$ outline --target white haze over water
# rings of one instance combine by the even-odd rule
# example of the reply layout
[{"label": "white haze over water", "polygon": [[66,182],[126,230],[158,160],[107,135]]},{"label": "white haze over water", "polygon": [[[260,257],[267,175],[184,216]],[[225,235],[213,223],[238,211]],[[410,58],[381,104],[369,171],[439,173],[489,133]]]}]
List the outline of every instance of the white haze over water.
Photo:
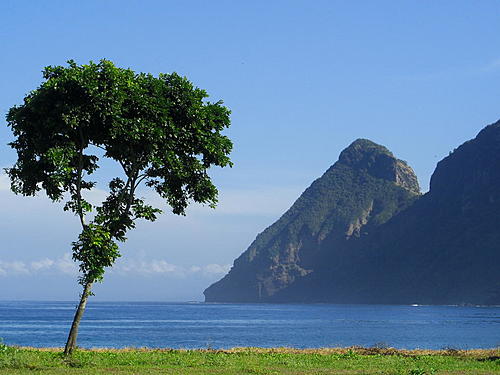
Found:
[{"label": "white haze over water", "polygon": [[[258,188],[254,189],[220,191],[219,206],[215,210],[196,204],[189,207],[185,217],[173,215],[155,195],[145,191],[139,192],[165,211],[156,222],[139,222],[137,228],[128,233],[129,240],[120,246],[121,256],[112,268],[107,269],[103,283],[95,286],[96,300],[203,300],[202,291],[209,285],[224,276],[230,269],[232,261],[247,247],[257,234],[279,217],[293,202],[303,188]],[[35,299],[64,300],[77,298],[80,288],[77,284],[78,266],[71,258],[71,242],[77,238],[80,228],[78,221],[71,213],[62,211],[63,203],[53,203],[43,193],[36,197],[15,196],[11,191],[8,176],[0,173],[0,235],[3,239],[0,251],[0,285],[9,287],[0,289],[0,299]],[[92,203],[97,204],[107,195],[103,189],[93,189],[87,196]]]},{"label": "white haze over water", "polygon": [[[222,276],[229,271],[230,265],[209,264],[201,266],[199,265],[194,265],[187,267],[171,264],[164,260],[149,260],[127,259],[122,261],[118,260],[116,264],[106,272],[129,276],[140,275],[144,276],[151,275],[166,275],[178,278],[182,278],[187,277],[193,274],[198,274],[209,277],[216,276]],[[0,276],[19,275],[26,275],[49,274],[53,275],[60,274],[65,274],[74,276],[78,276],[78,266],[71,258],[71,253],[65,253],[61,258],[55,259],[46,258],[29,262],[17,261],[4,261],[0,260]]]}]

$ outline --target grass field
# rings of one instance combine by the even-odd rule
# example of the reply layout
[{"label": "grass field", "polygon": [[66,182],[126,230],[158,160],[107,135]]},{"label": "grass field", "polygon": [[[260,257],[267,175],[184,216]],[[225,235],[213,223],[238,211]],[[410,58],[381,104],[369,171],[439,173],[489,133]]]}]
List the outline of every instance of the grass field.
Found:
[{"label": "grass field", "polygon": [[128,374],[132,375],[153,374],[233,374],[237,375],[250,374],[287,374],[291,375],[300,374],[388,374],[410,375],[445,374],[500,374],[500,349],[463,351],[451,349],[438,351],[418,350],[409,351],[386,348],[309,349],[301,350],[282,348],[270,349],[248,348],[237,348],[229,350],[191,350],[111,349],[77,350],[71,358],[62,357],[61,349],[47,349],[19,348],[0,345],[0,375],[41,374],[80,374],[84,375],[105,374]]}]

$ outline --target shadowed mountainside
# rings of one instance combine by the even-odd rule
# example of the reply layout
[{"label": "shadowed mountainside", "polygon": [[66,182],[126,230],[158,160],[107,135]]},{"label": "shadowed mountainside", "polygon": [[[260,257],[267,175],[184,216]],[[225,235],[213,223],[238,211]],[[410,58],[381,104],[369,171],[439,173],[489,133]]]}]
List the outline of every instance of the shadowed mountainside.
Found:
[{"label": "shadowed mountainside", "polygon": [[325,250],[313,275],[299,282],[281,294],[274,296],[274,301],[328,302],[343,303],[494,304],[500,304],[500,121],[483,129],[476,138],[465,143],[438,164],[431,180],[430,191],[405,210],[371,234],[346,249],[348,256]]}]

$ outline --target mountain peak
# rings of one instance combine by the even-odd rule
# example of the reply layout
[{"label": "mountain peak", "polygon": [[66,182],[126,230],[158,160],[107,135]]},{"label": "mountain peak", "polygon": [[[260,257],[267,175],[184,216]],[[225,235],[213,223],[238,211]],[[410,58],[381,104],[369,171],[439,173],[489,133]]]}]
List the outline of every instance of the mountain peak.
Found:
[{"label": "mountain peak", "polygon": [[385,147],[369,140],[360,138],[351,143],[347,148],[342,151],[339,157],[338,163],[359,170],[364,170],[374,177],[381,178],[393,182],[409,191],[418,194],[420,190],[417,178],[411,167],[404,161],[398,159]]},{"label": "mountain peak", "polygon": [[339,159],[340,160],[354,154],[363,154],[367,153],[372,154],[385,154],[389,156],[394,157],[394,155],[384,146],[378,144],[368,139],[359,138],[354,141],[345,149],[341,152]]}]

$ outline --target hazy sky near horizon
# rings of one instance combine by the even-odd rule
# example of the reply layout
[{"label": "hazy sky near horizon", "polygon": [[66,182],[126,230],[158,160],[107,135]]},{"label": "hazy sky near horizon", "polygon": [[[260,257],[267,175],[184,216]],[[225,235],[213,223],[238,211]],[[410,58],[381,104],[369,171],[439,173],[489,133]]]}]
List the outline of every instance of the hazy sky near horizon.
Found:
[{"label": "hazy sky near horizon", "polygon": [[[140,223],[122,249],[123,256],[96,289],[96,300],[202,300],[202,290],[223,275],[259,232],[276,220],[312,181],[336,161],[340,152],[357,138],[368,138],[389,148],[397,157],[406,160],[416,171],[423,191],[427,191],[430,178],[437,162],[488,124],[500,119],[500,2],[496,1],[224,1],[146,1],[88,0],[84,2],[4,0],[0,2],[0,167],[12,166],[16,156],[6,144],[13,139],[4,119],[7,110],[40,84],[43,66],[64,64],[70,58],[80,63],[107,58],[117,65],[148,73],[177,72],[208,92],[212,101],[222,99],[232,111],[232,127],[225,133],[234,141],[233,167],[211,173],[220,191],[220,206],[215,210],[194,205],[185,217],[176,217],[163,206],[165,213],[156,223]],[[7,177],[0,175],[0,299],[76,299],[80,290],[76,283],[76,268],[68,251],[79,230],[77,220],[44,197],[30,198],[18,197],[10,192]],[[98,202],[103,193],[96,190],[91,197]],[[101,171],[106,178],[111,171]]]}]

